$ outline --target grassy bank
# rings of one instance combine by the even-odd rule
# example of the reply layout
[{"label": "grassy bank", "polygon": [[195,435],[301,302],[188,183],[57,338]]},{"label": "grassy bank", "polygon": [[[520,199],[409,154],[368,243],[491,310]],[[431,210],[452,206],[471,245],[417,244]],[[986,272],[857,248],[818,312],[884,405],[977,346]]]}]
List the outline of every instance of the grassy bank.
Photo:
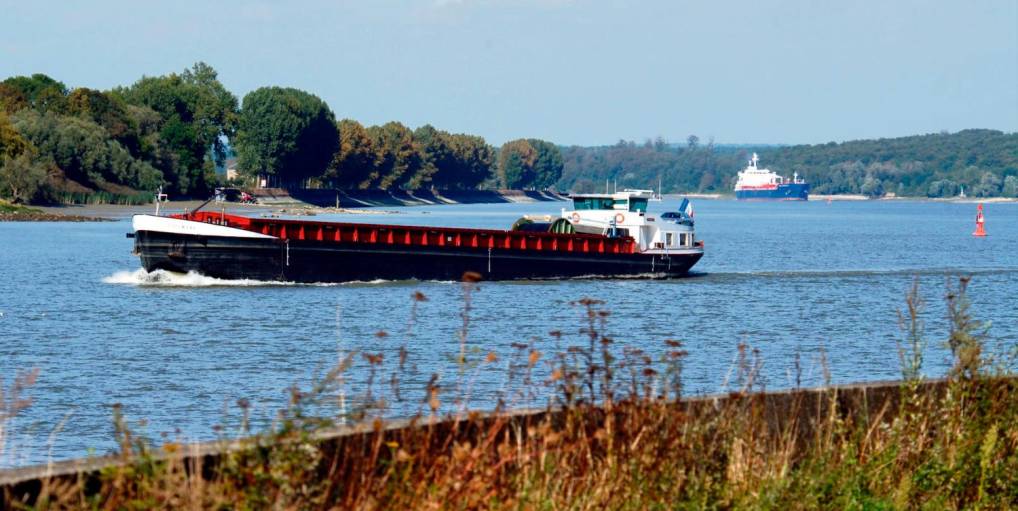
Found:
[{"label": "grassy bank", "polygon": [[105,221],[109,219],[85,216],[50,213],[39,209],[11,203],[0,199],[0,222],[5,221],[32,221],[53,222],[51,221],[76,222]]},{"label": "grassy bank", "polygon": [[[449,384],[433,377],[418,396],[386,395],[380,354],[351,353],[310,389],[292,389],[290,403],[269,431],[221,443],[219,456],[191,455],[191,447],[167,441],[158,446],[132,432],[118,413],[115,421],[121,464],[107,466],[89,477],[47,480],[38,508],[107,509],[446,509],[1006,509],[1018,505],[1018,381],[1008,375],[1014,361],[988,349],[985,326],[973,318],[965,298],[965,279],[947,293],[951,327],[945,338],[955,363],[943,380],[927,382],[921,376],[926,337],[919,319],[923,303],[914,289],[902,314],[903,339],[887,353],[901,358],[903,381],[878,393],[864,389],[793,390],[777,394],[761,393],[759,352],[741,345],[730,381],[732,393],[720,399],[682,399],[683,344],[668,339],[658,358],[632,347],[622,348],[602,332],[609,315],[603,304],[592,299],[575,302],[587,319],[575,334],[551,332],[564,348],[556,353],[542,353],[523,343],[508,362],[467,348],[472,283],[466,283],[458,374]],[[551,393],[546,409],[525,414],[508,414],[506,402],[489,415],[465,411],[472,376],[505,361],[510,367],[511,404]],[[388,407],[384,399],[408,399],[422,408],[409,427],[391,428],[380,418]],[[364,396],[346,396],[341,392],[344,375],[355,361],[372,369]],[[354,411],[322,416],[322,405],[345,399]],[[332,436],[329,430],[345,420],[354,422],[355,434]],[[17,506],[15,494],[5,495],[7,506]]]},{"label": "grassy bank", "polygon": [[41,213],[41,210],[21,205],[8,202],[0,199],[0,214],[20,214]]},{"label": "grassy bank", "polygon": [[67,205],[138,205],[151,204],[153,201],[153,193],[149,192],[125,193],[115,193],[104,191],[91,191],[89,192],[55,192],[53,198],[57,203]]}]

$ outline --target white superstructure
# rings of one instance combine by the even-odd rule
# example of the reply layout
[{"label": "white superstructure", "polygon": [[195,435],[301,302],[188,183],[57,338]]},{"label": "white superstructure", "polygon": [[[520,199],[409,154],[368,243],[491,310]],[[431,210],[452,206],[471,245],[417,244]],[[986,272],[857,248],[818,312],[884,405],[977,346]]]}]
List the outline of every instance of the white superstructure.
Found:
[{"label": "white superstructure", "polygon": [[691,217],[679,212],[672,212],[661,215],[647,213],[648,202],[655,198],[652,190],[633,190],[627,189],[620,192],[600,194],[582,194],[572,195],[573,208],[569,210],[562,208],[562,217],[568,220],[577,232],[621,237],[630,236],[636,241],[640,252],[655,253],[702,252],[702,246],[695,241],[694,222]]},{"label": "white superstructure", "polygon": [[215,224],[177,218],[142,214],[135,214],[132,219],[133,232],[146,231],[197,236],[210,236],[240,238],[251,238],[274,239],[276,237],[238,228]]},{"label": "white superstructure", "polygon": [[[747,166],[744,170],[738,173],[738,178],[735,188],[735,192],[746,190],[775,190],[781,185],[789,183],[783,177],[772,171],[766,168],[762,169],[758,167],[758,163],[759,159],[757,154],[753,152],[752,157]],[[790,183],[797,184],[804,184],[803,180],[799,178],[797,173],[795,173]]]}]

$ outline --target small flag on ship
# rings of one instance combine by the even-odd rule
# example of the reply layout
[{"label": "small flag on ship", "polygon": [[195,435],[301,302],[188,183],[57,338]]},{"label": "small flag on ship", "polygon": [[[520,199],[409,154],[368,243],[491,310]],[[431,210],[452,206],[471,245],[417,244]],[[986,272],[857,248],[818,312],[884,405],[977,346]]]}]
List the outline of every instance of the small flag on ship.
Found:
[{"label": "small flag on ship", "polygon": [[679,211],[686,216],[690,218],[694,217],[694,212],[692,203],[687,199],[689,198],[684,198],[682,202],[679,207]]}]

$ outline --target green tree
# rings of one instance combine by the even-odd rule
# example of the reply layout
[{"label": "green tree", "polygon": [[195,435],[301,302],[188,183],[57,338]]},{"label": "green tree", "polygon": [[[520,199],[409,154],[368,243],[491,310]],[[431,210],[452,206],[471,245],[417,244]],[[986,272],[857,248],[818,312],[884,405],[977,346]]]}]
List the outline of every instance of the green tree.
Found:
[{"label": "green tree", "polygon": [[571,190],[575,193],[597,193],[597,188],[595,183],[589,179],[585,178],[581,178],[576,181],[573,186]]},{"label": "green tree", "polygon": [[9,113],[13,113],[19,110],[30,106],[28,99],[21,89],[6,83],[0,83],[0,112]]},{"label": "green tree", "polygon": [[247,174],[273,176],[276,181],[285,186],[294,186],[311,177],[322,177],[340,145],[334,116],[326,103],[316,96],[293,88],[264,87],[251,92],[244,98],[236,141],[239,168]]},{"label": "green tree", "polygon": [[563,159],[560,149],[555,145],[549,142],[537,139],[520,139],[505,143],[499,152],[499,164],[497,175],[499,185],[504,188],[547,188],[553,186],[561,178],[563,170]]},{"label": "green tree", "polygon": [[[114,89],[113,93],[129,104],[147,107],[159,114],[162,119],[159,136],[163,151],[172,152],[172,157],[160,157],[157,162],[169,183],[171,193],[204,196],[208,194],[215,181],[214,165],[224,163],[226,156],[226,140],[235,136],[238,113],[236,97],[222,86],[214,69],[200,62],[178,75],[174,73],[158,77],[144,77],[129,87]],[[171,167],[161,166],[171,163]]]},{"label": "green tree", "polygon": [[88,119],[102,126],[110,136],[119,142],[135,156],[139,156],[141,151],[138,129],[133,118],[128,114],[127,106],[121,99],[103,92],[86,88],[79,88],[72,91],[67,98],[66,113]]},{"label": "green tree", "polygon": [[46,181],[47,175],[47,167],[43,162],[33,159],[29,152],[25,152],[16,157],[3,156],[0,160],[0,196],[8,199],[16,203],[26,203],[31,201],[39,192]]},{"label": "green tree", "polygon": [[538,152],[525,138],[507,142],[501,147],[498,157],[497,180],[500,187],[504,189],[525,188],[535,181],[534,166],[538,158]]},{"label": "green tree", "polygon": [[59,103],[58,98],[66,97],[68,90],[66,85],[44,74],[38,73],[31,76],[17,76],[8,78],[1,83],[19,91],[22,97],[33,107],[44,111],[53,106],[55,102]]},{"label": "green tree", "polygon": [[41,90],[36,97],[33,103],[33,107],[36,111],[44,113],[64,114],[67,110],[67,99],[66,92],[56,87],[49,87]]},{"label": "green tree", "polygon": [[339,140],[339,147],[326,173],[326,178],[335,188],[354,189],[368,189],[378,176],[375,159],[376,155],[372,140],[367,131],[361,124],[353,120],[345,119],[338,122]]},{"label": "green tree", "polygon": [[1002,196],[1014,198],[1018,197],[1018,177],[1013,175],[1009,175],[1004,179],[1002,189]]},{"label": "green tree", "polygon": [[37,157],[38,150],[18,132],[4,111],[0,110],[0,197],[6,198],[14,202],[28,202],[38,195],[47,178],[47,165]]},{"label": "green tree", "polygon": [[973,189],[973,195],[980,197],[992,197],[1000,195],[1002,186],[1002,181],[997,175],[992,172],[987,171],[982,174],[978,183]]},{"label": "green tree", "polygon": [[14,158],[30,150],[34,150],[31,145],[18,131],[4,112],[0,110],[0,158]]},{"label": "green tree", "polygon": [[155,189],[162,181],[162,174],[148,163],[134,158],[124,147],[110,137],[103,127],[89,120],[77,117],[61,116],[50,113],[40,114],[30,110],[23,110],[13,117],[13,125],[42,155],[50,157],[67,178],[84,185],[102,188],[108,184],[122,185],[137,189]]},{"label": "green tree", "polygon": [[459,179],[460,167],[459,162],[451,144],[451,137],[449,133],[439,130],[428,124],[414,130],[413,137],[421,152],[422,165],[418,175],[414,180],[417,184],[416,189],[425,183],[440,188],[447,188],[456,185]]},{"label": "green tree", "polygon": [[423,162],[420,150],[414,140],[411,130],[399,122],[392,121],[380,126],[371,126],[367,131],[372,140],[372,144],[375,149],[378,179],[374,186],[383,189],[419,185],[416,179],[423,166]]},{"label": "green tree", "polygon": [[882,181],[878,178],[871,175],[867,175],[860,189],[861,193],[872,198],[883,196],[885,193]]},{"label": "green tree", "polygon": [[126,111],[131,125],[136,132],[138,146],[137,151],[138,157],[149,162],[158,169],[175,169],[179,167],[178,157],[171,146],[161,138],[161,133],[164,123],[162,116],[154,110],[146,106],[136,105],[126,105]]},{"label": "green tree", "polygon": [[959,190],[958,184],[953,181],[946,179],[931,182],[927,190],[927,196],[933,198],[948,197],[952,197],[958,194]]},{"label": "green tree", "polygon": [[494,160],[494,150],[482,137],[463,134],[454,134],[449,137],[449,144],[452,150],[456,169],[453,180],[444,182],[443,187],[450,188],[473,189],[492,177],[492,168]]},{"label": "green tree", "polygon": [[541,189],[551,188],[561,178],[563,167],[563,161],[560,149],[553,143],[537,139],[527,139],[528,143],[536,150],[537,156],[532,168],[533,178],[532,182],[523,186]]}]

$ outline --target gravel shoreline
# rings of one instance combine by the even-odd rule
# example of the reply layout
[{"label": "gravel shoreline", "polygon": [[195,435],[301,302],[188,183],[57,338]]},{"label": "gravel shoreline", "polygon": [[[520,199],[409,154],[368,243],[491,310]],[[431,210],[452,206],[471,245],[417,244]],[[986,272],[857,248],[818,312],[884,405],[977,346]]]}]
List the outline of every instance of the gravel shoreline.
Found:
[{"label": "gravel shoreline", "polygon": [[115,218],[75,215],[57,214],[41,211],[33,212],[0,212],[0,222],[96,222],[115,221]]}]

